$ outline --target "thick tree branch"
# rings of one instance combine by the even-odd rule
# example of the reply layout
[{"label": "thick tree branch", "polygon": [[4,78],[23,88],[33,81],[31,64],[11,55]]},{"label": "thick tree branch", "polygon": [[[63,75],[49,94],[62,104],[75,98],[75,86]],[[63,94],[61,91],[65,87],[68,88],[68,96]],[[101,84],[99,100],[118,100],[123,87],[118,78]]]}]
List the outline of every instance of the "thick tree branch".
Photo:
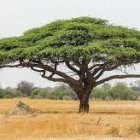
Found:
[{"label": "thick tree branch", "polygon": [[94,76],[96,80],[100,78],[104,73],[106,71],[111,71],[119,67],[120,66],[122,65],[119,63],[118,63],[114,65],[113,66],[108,64],[109,63],[103,63],[105,64],[101,64],[100,67],[94,69],[93,73],[92,71],[92,76]]},{"label": "thick tree branch", "polygon": [[78,74],[80,72],[75,68],[74,68],[67,60],[65,63],[68,68]]},{"label": "thick tree branch", "polygon": [[36,64],[29,62],[23,62],[21,65],[21,66],[26,67],[34,68],[32,67],[36,68],[34,67],[39,68],[40,68],[40,69],[54,73],[59,76],[69,80],[75,80],[73,79],[64,73],[56,70],[57,69],[50,67],[52,66],[46,65],[44,65],[40,63]]},{"label": "thick tree branch", "polygon": [[[60,82],[64,82],[73,85],[73,86],[78,88],[79,87],[80,89],[80,83],[78,82],[79,81],[69,76],[63,72],[57,70],[57,65],[56,63],[54,68],[48,65],[44,65],[44,64],[38,61],[34,61],[30,60],[27,62],[25,62],[23,61],[18,64],[12,65],[8,64],[10,65],[4,65],[0,66],[0,68],[7,68],[22,67],[28,67],[37,72],[42,72],[47,71],[53,74],[51,74],[51,75],[47,77],[48,76],[43,75],[42,77],[46,78],[50,80]],[[53,75],[55,74],[60,77],[62,77],[62,79],[60,78],[61,79],[57,78],[53,78]],[[38,62],[40,63],[37,63]]]},{"label": "thick tree branch", "polygon": [[103,64],[94,64],[88,68],[90,70],[88,71],[92,71],[94,68],[98,67],[98,68]]},{"label": "thick tree branch", "polygon": [[92,72],[91,71],[92,75],[93,76],[94,76],[103,69],[105,70],[105,67],[108,65],[106,63],[102,64],[98,64],[98,67],[93,69],[95,70]]},{"label": "thick tree branch", "polygon": [[105,71],[103,68],[95,77],[96,80],[102,76]]},{"label": "thick tree branch", "polygon": [[67,83],[69,82],[64,79],[60,78],[53,78],[53,75],[52,74],[49,76],[44,75],[46,74],[45,70],[41,76],[46,79],[56,82],[62,82]]},{"label": "thick tree branch", "polygon": [[108,81],[116,79],[120,79],[131,78],[140,78],[140,74],[130,74],[126,75],[116,75],[110,76],[106,78],[100,80],[95,83],[96,85],[96,86]]}]

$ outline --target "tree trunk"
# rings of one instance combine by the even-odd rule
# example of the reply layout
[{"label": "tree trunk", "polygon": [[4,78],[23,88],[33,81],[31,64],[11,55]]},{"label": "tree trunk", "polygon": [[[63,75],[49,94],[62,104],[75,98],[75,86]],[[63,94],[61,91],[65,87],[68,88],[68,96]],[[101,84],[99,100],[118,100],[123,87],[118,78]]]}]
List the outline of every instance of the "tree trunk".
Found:
[{"label": "tree trunk", "polygon": [[89,111],[89,94],[85,94],[87,93],[83,94],[82,94],[80,98],[79,112],[80,113],[88,113]]}]

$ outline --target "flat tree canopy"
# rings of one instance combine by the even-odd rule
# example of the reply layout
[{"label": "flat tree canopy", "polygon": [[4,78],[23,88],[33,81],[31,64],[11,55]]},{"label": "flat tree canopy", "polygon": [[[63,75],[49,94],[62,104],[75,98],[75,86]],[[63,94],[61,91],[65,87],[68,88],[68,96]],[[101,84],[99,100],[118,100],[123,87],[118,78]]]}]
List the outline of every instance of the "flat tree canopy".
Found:
[{"label": "flat tree canopy", "polygon": [[[137,79],[140,75],[129,74],[119,75],[115,75],[102,78],[102,75],[107,71],[111,71],[119,68],[125,66],[129,66],[140,62],[140,32],[134,29],[130,29],[125,27],[112,25],[108,21],[100,19],[88,17],[80,17],[67,20],[59,20],[46,25],[39,28],[35,28],[25,32],[22,36],[9,38],[5,38],[0,40],[0,68],[9,67],[28,67],[35,71],[40,72],[42,77],[56,82],[63,82],[71,86],[76,93],[80,101],[79,111],[84,112],[89,110],[89,106],[88,103],[90,94],[93,88],[105,82],[113,79],[130,78],[136,77]],[[72,71],[73,75],[68,74],[65,70],[66,67]],[[63,70],[59,68],[59,64],[63,64],[64,68]]]}]

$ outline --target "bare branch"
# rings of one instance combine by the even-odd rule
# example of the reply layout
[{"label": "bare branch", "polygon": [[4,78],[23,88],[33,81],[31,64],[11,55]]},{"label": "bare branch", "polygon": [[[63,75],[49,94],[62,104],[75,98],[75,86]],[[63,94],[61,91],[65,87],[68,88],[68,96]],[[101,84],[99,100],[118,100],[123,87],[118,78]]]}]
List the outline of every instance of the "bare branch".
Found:
[{"label": "bare branch", "polygon": [[140,74],[130,74],[126,75],[116,75],[110,76],[101,80],[100,80],[95,83],[96,85],[96,86],[108,81],[116,79],[120,79],[131,78],[140,78]]},{"label": "bare branch", "polygon": [[57,70],[58,63],[55,63],[54,72],[52,72],[52,74],[48,77],[51,78],[55,75],[55,73],[56,69]]},{"label": "bare branch", "polygon": [[71,65],[70,64],[67,60],[65,63],[68,68],[73,71],[77,73],[78,75],[79,71]]},{"label": "bare branch", "polygon": [[45,70],[41,76],[46,79],[56,82],[61,82],[68,83],[65,79],[61,78],[53,78],[52,73],[50,76],[46,76],[45,73],[46,73]]},{"label": "bare branch", "polygon": [[[0,66],[0,68],[4,68],[8,67],[6,68],[10,67],[8,68],[21,67],[28,67],[37,72],[42,72],[47,71],[53,73],[48,77],[44,75],[43,76],[43,77],[53,81],[57,81],[56,80],[60,82],[66,82],[74,86],[74,87],[78,87],[76,88],[80,87],[80,82],[79,84],[78,80],[75,79],[64,73],[65,72],[58,71],[56,67],[57,67],[57,65],[56,63],[54,68],[48,65],[45,65],[42,63],[41,62],[37,63],[39,61],[33,61],[32,63],[32,60],[27,61],[29,62],[25,62],[23,61],[18,64],[12,65],[8,64],[10,65],[4,65]],[[62,77],[62,79],[57,79],[59,78],[55,79],[57,78],[52,78],[54,74],[55,74],[60,77]]]},{"label": "bare branch", "polygon": [[96,80],[102,76],[105,71],[103,68],[98,74],[99,75],[95,76],[95,78]]},{"label": "bare branch", "polygon": [[43,72],[45,70],[40,70],[36,69],[33,67],[31,67],[31,69],[37,72]]},{"label": "bare branch", "polygon": [[[55,63],[55,67],[54,68],[48,65],[45,65],[41,63],[36,64],[29,62],[26,63],[25,61],[23,64],[22,62],[22,66],[25,67],[34,67],[39,68],[45,71],[47,71],[53,73],[49,76],[48,77],[44,75],[42,77],[46,78],[53,81],[61,82],[65,82],[66,84],[66,82],[78,88],[79,84],[78,80],[76,80],[69,76],[63,72],[57,70],[57,63]],[[62,77],[62,79],[60,78],[61,79],[55,78],[53,78],[53,75],[55,74],[60,77]]]},{"label": "bare branch", "polygon": [[93,65],[87,69],[91,70],[90,71],[95,68],[101,66],[103,64],[95,64]]},{"label": "bare branch", "polygon": [[22,65],[20,64],[16,64],[14,65],[1,65],[0,68],[9,68],[20,67]]},{"label": "bare branch", "polygon": [[[97,79],[101,77],[105,71],[111,71],[119,67],[120,66],[122,65],[120,63],[118,63],[114,65],[109,65],[107,62],[103,64],[100,65],[100,67],[94,69],[94,71],[92,72],[92,76],[95,76],[96,79]],[[97,76],[95,76],[96,74]],[[98,74],[98,75],[97,74]]]}]

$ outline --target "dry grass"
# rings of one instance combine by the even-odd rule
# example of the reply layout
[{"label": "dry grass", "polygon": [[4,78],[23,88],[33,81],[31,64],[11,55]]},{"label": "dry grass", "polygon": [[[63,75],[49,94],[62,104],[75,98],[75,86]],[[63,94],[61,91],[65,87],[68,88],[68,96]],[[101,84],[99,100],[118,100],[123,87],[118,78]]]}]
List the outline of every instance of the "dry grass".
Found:
[{"label": "dry grass", "polygon": [[[130,138],[135,137],[135,139],[140,136],[140,101],[90,101],[91,110],[89,114],[81,114],[77,113],[78,107],[78,101],[56,101],[46,100],[14,99],[5,99],[0,101],[0,139],[11,140],[15,139],[20,140],[24,139],[28,140],[32,140],[37,139],[41,140],[53,137],[53,139],[60,137],[60,139],[64,138],[73,137],[84,137],[90,137],[87,139],[93,139],[93,136],[102,136],[107,135],[111,136],[124,137]],[[6,116],[5,114],[11,110],[16,104],[20,100],[29,105],[33,108],[42,112],[34,115],[16,116]]]}]

